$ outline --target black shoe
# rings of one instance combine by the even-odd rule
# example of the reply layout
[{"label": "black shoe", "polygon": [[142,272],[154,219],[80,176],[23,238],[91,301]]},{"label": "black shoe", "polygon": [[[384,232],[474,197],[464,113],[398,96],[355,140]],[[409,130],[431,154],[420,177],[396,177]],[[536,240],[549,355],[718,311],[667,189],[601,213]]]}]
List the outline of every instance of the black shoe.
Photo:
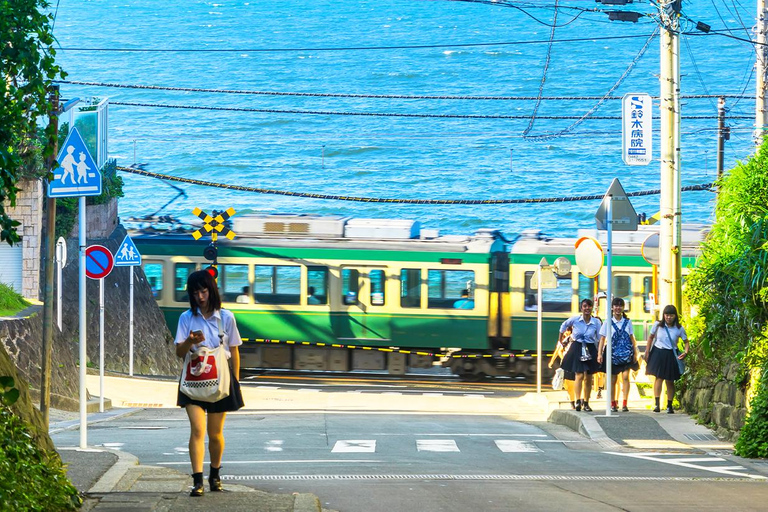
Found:
[{"label": "black shoe", "polygon": [[671,406],[667,408],[666,412],[669,414],[674,414],[674,410]]},{"label": "black shoe", "polygon": [[629,412],[629,410],[627,406],[623,406],[622,408],[622,412]]},{"label": "black shoe", "polygon": [[575,402],[570,402],[571,407],[572,411],[574,409],[576,409]]},{"label": "black shoe", "polygon": [[584,411],[587,412],[592,412],[592,408],[590,407],[588,403],[584,403],[583,408]]},{"label": "black shoe", "polygon": [[204,488],[202,483],[198,483],[200,484],[195,484],[190,493],[191,498],[192,497],[202,497],[204,494]]},{"label": "black shoe", "polygon": [[581,411],[582,405],[580,400],[577,400],[574,408],[577,412]]},{"label": "black shoe", "polygon": [[601,399],[602,397],[602,391],[600,390],[599,389],[596,397],[597,399]]},{"label": "black shoe", "polygon": [[654,407],[653,412],[658,413],[660,412],[660,408],[658,405]]},{"label": "black shoe", "polygon": [[617,406],[611,406],[611,411],[614,412],[618,412],[619,410]]},{"label": "black shoe", "polygon": [[220,478],[209,478],[209,484],[211,492],[219,492],[223,491],[223,490]]}]

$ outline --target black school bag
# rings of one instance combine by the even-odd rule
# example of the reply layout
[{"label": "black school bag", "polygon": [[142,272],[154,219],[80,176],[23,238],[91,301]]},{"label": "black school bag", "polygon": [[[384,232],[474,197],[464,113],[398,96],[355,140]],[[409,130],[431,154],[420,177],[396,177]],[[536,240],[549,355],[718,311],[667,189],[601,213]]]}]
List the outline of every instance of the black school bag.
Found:
[{"label": "black school bag", "polygon": [[633,361],[634,353],[634,348],[629,334],[625,329],[626,326],[629,320],[625,318],[620,328],[611,320],[613,329],[612,338],[612,365],[623,365],[631,363]]}]

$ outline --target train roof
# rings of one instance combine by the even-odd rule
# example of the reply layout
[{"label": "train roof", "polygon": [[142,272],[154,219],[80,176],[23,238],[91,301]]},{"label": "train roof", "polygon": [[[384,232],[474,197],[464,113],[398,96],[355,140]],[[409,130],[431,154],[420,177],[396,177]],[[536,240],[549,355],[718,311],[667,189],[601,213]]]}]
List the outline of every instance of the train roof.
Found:
[{"label": "train roof", "polygon": [[[576,238],[557,238],[549,237],[537,230],[525,230],[512,246],[511,254],[573,254],[575,241],[583,237],[591,237],[597,240],[604,248],[607,244],[607,231],[594,229],[579,229]],[[653,225],[639,225],[637,231],[614,231],[612,237],[612,247],[615,255],[640,255],[643,244],[650,235],[659,233],[659,224]],[[694,257],[700,255],[700,245],[711,228],[709,224],[691,224],[683,224],[681,229],[682,245],[681,256],[686,257]]]},{"label": "train roof", "polygon": [[[422,229],[418,221],[399,219],[361,219],[335,215],[327,216],[308,214],[248,214],[235,217],[227,225],[236,235],[235,240],[229,240],[220,235],[217,243],[222,246],[239,247],[302,248],[403,251],[470,253],[486,253],[508,250],[508,242],[498,230],[485,228],[477,230],[473,235],[440,235],[438,229]],[[171,244],[196,243],[192,236],[197,226],[175,224],[166,218],[159,222],[143,218],[136,229],[129,229],[132,238],[139,244]]]}]

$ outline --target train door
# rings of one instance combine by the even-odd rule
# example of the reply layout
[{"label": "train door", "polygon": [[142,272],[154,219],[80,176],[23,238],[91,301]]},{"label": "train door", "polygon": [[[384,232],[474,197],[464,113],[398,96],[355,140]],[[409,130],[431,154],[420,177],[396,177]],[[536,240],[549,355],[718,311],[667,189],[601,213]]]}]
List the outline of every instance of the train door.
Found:
[{"label": "train door", "polygon": [[352,344],[379,346],[389,346],[391,341],[390,316],[386,311],[387,303],[386,284],[387,276],[385,267],[349,266],[343,265],[340,272],[340,305],[337,312],[334,316],[334,330],[339,341]]}]

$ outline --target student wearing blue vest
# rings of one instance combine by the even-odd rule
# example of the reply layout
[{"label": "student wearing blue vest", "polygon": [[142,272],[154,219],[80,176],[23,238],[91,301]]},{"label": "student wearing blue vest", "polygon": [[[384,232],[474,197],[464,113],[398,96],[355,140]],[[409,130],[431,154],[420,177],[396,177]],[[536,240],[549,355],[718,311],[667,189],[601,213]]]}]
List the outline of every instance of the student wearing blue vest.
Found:
[{"label": "student wearing blue vest", "polygon": [[[666,305],[663,311],[662,319],[655,324],[650,333],[645,354],[647,364],[646,374],[655,376],[654,387],[655,405],[654,412],[660,412],[660,399],[662,383],[666,383],[667,395],[667,414],[674,414],[673,399],[675,391],[675,382],[681,375],[680,363],[686,356],[689,350],[689,343],[685,329],[680,325],[678,313],[674,305]],[[680,339],[684,342],[684,349],[683,353],[678,353],[678,343]]]},{"label": "student wearing blue vest", "polygon": [[[624,310],[625,302],[621,297],[615,297],[612,302],[612,314],[610,319],[612,332],[611,337],[612,362],[611,397],[611,411],[618,412],[618,393],[617,384],[619,374],[622,378],[623,403],[622,411],[628,412],[629,381],[630,371],[639,369],[637,343],[633,333],[633,327]],[[606,372],[607,364],[605,357],[606,338],[609,324],[605,322],[602,326],[600,334],[601,338],[598,350],[598,361],[602,372]]]}]

